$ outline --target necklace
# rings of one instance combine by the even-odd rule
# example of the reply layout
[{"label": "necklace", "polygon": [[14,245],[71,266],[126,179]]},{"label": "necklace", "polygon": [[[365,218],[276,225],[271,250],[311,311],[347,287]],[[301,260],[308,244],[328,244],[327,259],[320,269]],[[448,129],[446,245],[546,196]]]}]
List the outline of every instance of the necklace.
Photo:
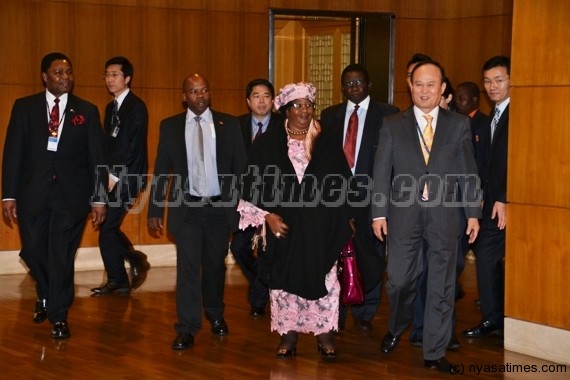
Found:
[{"label": "necklace", "polygon": [[304,130],[299,132],[295,132],[290,129],[287,126],[286,128],[287,132],[292,135],[303,135],[307,133],[308,132],[308,128]]}]

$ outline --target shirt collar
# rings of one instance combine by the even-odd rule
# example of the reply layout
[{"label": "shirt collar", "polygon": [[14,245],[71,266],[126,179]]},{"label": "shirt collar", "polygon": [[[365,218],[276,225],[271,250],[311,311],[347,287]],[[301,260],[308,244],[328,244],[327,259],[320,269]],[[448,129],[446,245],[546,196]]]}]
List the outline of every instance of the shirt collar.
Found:
[{"label": "shirt collar", "polygon": [[118,104],[118,108],[120,108],[121,105],[126,97],[130,91],[130,90],[128,87],[126,90],[117,97],[114,99],[116,100]]},{"label": "shirt collar", "polygon": [[[359,103],[358,102],[359,108],[361,108],[367,110],[369,107],[370,101],[371,99],[369,95],[364,99],[364,100]],[[353,102],[349,100],[347,100],[347,111],[349,111],[352,113],[353,110],[356,104]]]}]

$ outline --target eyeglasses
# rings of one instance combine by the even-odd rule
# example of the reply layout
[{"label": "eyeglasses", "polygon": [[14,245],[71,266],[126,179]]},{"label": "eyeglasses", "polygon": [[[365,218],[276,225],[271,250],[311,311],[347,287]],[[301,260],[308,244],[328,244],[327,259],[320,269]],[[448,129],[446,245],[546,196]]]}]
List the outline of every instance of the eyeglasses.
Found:
[{"label": "eyeglasses", "polygon": [[101,77],[104,79],[108,79],[110,78],[115,79],[120,76],[124,76],[124,74],[120,73],[106,73]]},{"label": "eyeglasses", "polygon": [[496,80],[486,79],[483,80],[484,87],[485,86],[492,86],[490,85],[500,86],[509,79],[501,78],[497,78]]},{"label": "eyeglasses", "polygon": [[361,80],[353,80],[346,82],[342,85],[345,87],[349,88],[355,86],[359,86],[359,87],[364,85],[365,83],[365,81]]},{"label": "eyeglasses", "polygon": [[308,110],[309,109],[315,109],[316,107],[316,105],[312,103],[305,103],[307,104],[299,103],[293,103],[292,106],[293,108],[298,109],[303,109],[303,108]]},{"label": "eyeglasses", "polygon": [[192,89],[185,90],[185,93],[195,96],[199,94],[205,94],[209,93],[209,88],[195,89],[196,88]]}]

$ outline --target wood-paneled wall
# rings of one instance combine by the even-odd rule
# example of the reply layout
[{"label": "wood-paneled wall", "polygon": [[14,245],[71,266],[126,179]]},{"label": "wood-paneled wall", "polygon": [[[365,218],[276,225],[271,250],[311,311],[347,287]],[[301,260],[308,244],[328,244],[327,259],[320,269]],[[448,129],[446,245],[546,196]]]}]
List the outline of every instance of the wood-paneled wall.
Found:
[{"label": "wood-paneled wall", "polygon": [[567,241],[570,234],[570,125],[568,114],[568,100],[570,96],[570,72],[567,67],[570,54],[570,42],[565,24],[570,16],[570,3],[563,0],[546,0],[539,3],[527,0],[515,0],[512,33],[511,102],[509,120],[509,146],[507,227],[506,266],[506,313],[509,317],[570,330],[570,303],[567,298],[570,293],[570,246]]},{"label": "wood-paneled wall", "polygon": [[[480,81],[480,67],[488,56],[510,52],[510,37],[512,0],[486,0],[475,2],[458,2],[454,0],[366,0],[355,2],[336,0],[193,0],[185,1],[163,0],[3,0],[0,4],[0,49],[4,57],[0,62],[0,147],[4,145],[5,132],[13,99],[43,90],[39,70],[40,59],[50,51],[63,51],[73,62],[76,94],[97,104],[101,112],[111,99],[101,78],[106,60],[115,55],[127,55],[134,65],[133,91],[144,99],[149,109],[149,154],[151,169],[155,160],[159,120],[183,110],[181,103],[181,84],[184,77],[193,72],[203,72],[211,83],[213,108],[236,115],[246,112],[244,89],[249,79],[268,76],[268,57],[269,9],[339,10],[365,12],[387,12],[395,14],[395,104],[402,108],[408,107],[409,99],[406,87],[406,64],[412,53],[421,52],[431,55],[445,66],[454,84],[464,80]],[[128,215],[123,228],[136,244],[155,244],[167,241],[167,237],[157,238],[150,236],[146,227],[146,207],[140,212]],[[0,250],[17,250],[20,245],[17,231],[0,222]],[[82,246],[97,246],[97,233],[88,224]]]}]

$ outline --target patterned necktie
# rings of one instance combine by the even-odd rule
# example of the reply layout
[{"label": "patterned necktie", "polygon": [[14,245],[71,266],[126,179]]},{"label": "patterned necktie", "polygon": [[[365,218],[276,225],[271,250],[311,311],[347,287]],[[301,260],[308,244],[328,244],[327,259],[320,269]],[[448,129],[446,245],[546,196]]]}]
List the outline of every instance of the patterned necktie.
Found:
[{"label": "patterned necktie", "polygon": [[58,129],[60,121],[60,116],[58,103],[60,102],[60,98],[56,98],[54,101],[55,103],[50,113],[50,119],[48,123],[48,129],[51,137],[57,137],[58,133]]},{"label": "patterned necktie", "polygon": [[428,163],[432,145],[434,136],[434,131],[432,125],[433,116],[429,115],[422,116],[427,120],[427,124],[423,132],[423,140],[425,144],[423,151],[424,160],[426,164]]},{"label": "patterned necktie", "polygon": [[350,168],[354,168],[355,164],[355,157],[356,145],[358,130],[358,116],[357,111],[360,105],[355,105],[354,110],[349,119],[347,131],[343,148],[346,158]]},{"label": "patterned necktie", "polygon": [[192,156],[192,188],[197,196],[206,196],[206,176],[205,172],[204,149],[204,141],[202,128],[200,122],[203,119],[199,116],[194,117],[196,124],[194,130]]},{"label": "patterned necktie", "polygon": [[[423,141],[425,145],[423,148],[423,152],[424,160],[427,166],[429,159],[430,155],[434,136],[434,132],[432,124],[433,116],[427,114],[423,116],[427,121],[427,124],[423,132]],[[422,196],[422,200],[425,201],[429,200],[429,190],[427,182],[426,182],[423,189]]]},{"label": "patterned necktie", "polygon": [[257,123],[258,129],[253,139],[254,140],[255,140],[263,133],[262,131],[263,123],[261,122],[259,122]]},{"label": "patterned necktie", "polygon": [[491,125],[491,143],[493,142],[494,136],[500,117],[500,111],[498,107],[496,107],[494,112],[494,116]]}]

